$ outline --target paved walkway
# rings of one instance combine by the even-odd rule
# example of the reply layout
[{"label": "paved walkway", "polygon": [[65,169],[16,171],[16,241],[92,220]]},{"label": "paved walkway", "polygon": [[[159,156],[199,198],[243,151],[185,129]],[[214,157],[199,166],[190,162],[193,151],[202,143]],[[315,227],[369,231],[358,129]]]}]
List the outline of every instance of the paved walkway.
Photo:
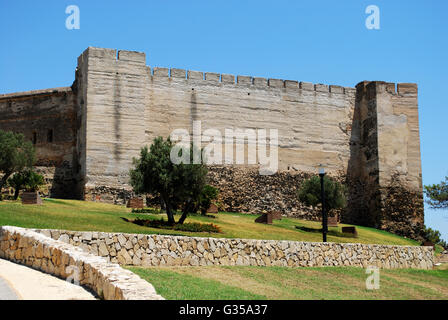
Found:
[{"label": "paved walkway", "polygon": [[0,277],[0,300],[19,300],[22,298],[20,297],[19,297],[17,292],[15,292],[11,285],[7,282],[4,278]]},{"label": "paved walkway", "polygon": [[81,287],[47,274],[22,265],[16,264],[0,258],[0,300],[17,300],[21,299],[26,300],[94,300],[95,298],[92,294]]}]

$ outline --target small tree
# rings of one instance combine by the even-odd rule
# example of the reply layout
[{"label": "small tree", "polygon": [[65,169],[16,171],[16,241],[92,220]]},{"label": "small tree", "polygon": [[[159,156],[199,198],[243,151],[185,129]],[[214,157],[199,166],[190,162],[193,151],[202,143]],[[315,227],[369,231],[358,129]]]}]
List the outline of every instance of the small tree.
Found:
[{"label": "small tree", "polygon": [[445,177],[445,181],[443,181],[439,184],[435,184],[426,186],[424,186],[424,192],[428,199],[426,201],[432,208],[437,209],[448,209],[448,177]]},{"label": "small tree", "polygon": [[[197,212],[197,204],[199,201],[201,193],[205,186],[206,180],[207,168],[201,164],[181,164],[176,165],[177,171],[175,182],[178,187],[176,199],[176,202],[180,204],[182,208],[182,215],[177,222],[181,225],[185,220],[189,212]],[[191,151],[190,160],[192,157],[192,153]]]},{"label": "small tree", "polygon": [[424,227],[423,232],[423,236],[426,240],[431,242],[434,244],[439,244],[441,241],[440,236],[441,238],[441,234],[438,230],[434,230],[428,227]]},{"label": "small tree", "polygon": [[39,190],[41,186],[45,184],[44,177],[41,175],[31,170],[28,171],[27,179],[24,186],[26,191],[30,192],[34,192]]},{"label": "small tree", "polygon": [[27,176],[28,170],[26,171],[18,172],[16,173],[8,179],[7,184],[9,186],[13,188],[14,188],[14,200],[17,200],[19,193],[24,187],[27,180]]},{"label": "small tree", "polygon": [[38,174],[30,169],[26,169],[16,173],[7,181],[8,185],[14,188],[14,200],[18,199],[19,192],[24,189],[31,192],[38,191],[40,186],[44,185],[44,178],[42,175]]},{"label": "small tree", "polygon": [[217,199],[219,193],[218,189],[210,185],[205,185],[201,192],[199,199],[199,205],[201,212],[201,214],[205,215],[213,200]]},{"label": "small tree", "polygon": [[[346,203],[345,192],[345,187],[341,184],[339,182],[335,181],[328,177],[324,175],[324,184],[325,206],[328,212],[335,209],[339,209],[344,207]],[[312,178],[305,180],[298,192],[298,196],[299,200],[307,205],[316,206],[322,203],[321,196],[321,184],[319,176],[313,176]]]},{"label": "small tree", "polygon": [[[149,149],[146,146],[142,148],[139,159],[133,159],[134,169],[130,169],[130,183],[137,194],[148,193],[155,195],[159,194],[165,204],[168,222],[174,224],[174,210],[181,206],[183,210],[182,215],[178,223],[183,223],[186,218],[188,213],[195,207],[193,203],[197,203],[200,193],[203,188],[207,171],[206,167],[202,164],[174,164],[170,158],[170,153],[173,145],[170,139],[165,140],[161,137],[156,137]],[[190,161],[193,152],[192,148],[190,148]]]},{"label": "small tree", "polygon": [[0,130],[0,172],[4,174],[0,180],[0,200],[2,200],[1,191],[9,178],[14,172],[22,171],[25,167],[31,168],[35,160],[35,152],[32,143],[28,141],[25,141],[24,135],[11,132],[7,132]]}]

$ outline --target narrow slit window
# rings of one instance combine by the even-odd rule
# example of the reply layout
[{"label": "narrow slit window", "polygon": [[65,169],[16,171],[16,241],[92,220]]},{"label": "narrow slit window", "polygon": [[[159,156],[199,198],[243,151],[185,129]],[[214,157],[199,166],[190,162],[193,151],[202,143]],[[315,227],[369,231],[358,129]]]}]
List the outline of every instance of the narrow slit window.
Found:
[{"label": "narrow slit window", "polygon": [[37,142],[37,132],[34,131],[32,134],[32,142],[34,146]]},{"label": "narrow slit window", "polygon": [[48,143],[52,143],[53,141],[53,129],[48,129],[47,132],[47,141]]}]

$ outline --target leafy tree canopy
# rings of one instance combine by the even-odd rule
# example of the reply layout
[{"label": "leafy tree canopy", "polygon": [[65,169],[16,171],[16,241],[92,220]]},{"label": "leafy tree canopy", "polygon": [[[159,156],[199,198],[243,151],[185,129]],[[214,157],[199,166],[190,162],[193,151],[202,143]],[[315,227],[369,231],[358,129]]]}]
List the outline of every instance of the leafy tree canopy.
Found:
[{"label": "leafy tree canopy", "polygon": [[[161,137],[156,137],[149,149],[146,146],[141,149],[140,158],[133,158],[134,168],[130,170],[130,182],[135,192],[139,194],[146,193],[160,195],[166,206],[166,210],[169,222],[174,224],[174,210],[179,207],[183,207],[183,214],[177,223],[183,223],[188,213],[194,209],[204,185],[207,172],[206,166],[202,164],[186,164],[182,163],[176,164],[171,161],[170,154],[173,144],[169,138],[165,140]],[[194,148],[190,147],[190,160],[192,159],[193,149]]]},{"label": "leafy tree canopy", "polygon": [[[339,209],[344,207],[346,203],[345,191],[345,187],[341,184],[339,182],[335,181],[328,177],[324,175],[324,186],[325,206],[328,211],[335,209]],[[319,176],[314,176],[309,179],[305,180],[302,185],[298,192],[298,196],[299,200],[307,205],[316,206],[322,203],[321,196],[321,184]]]},{"label": "leafy tree canopy", "polygon": [[441,234],[438,230],[434,230],[428,227],[424,227],[423,231],[425,239],[435,244],[439,244],[441,241],[440,236],[441,238]]},{"label": "leafy tree canopy", "polygon": [[445,177],[445,181],[443,181],[439,184],[436,184],[424,186],[424,192],[427,198],[426,202],[433,208],[438,209],[444,209],[448,208],[448,177]]},{"label": "leafy tree canopy", "polygon": [[0,130],[0,171],[3,175],[0,181],[0,190],[1,190],[10,176],[15,172],[22,171],[25,167],[31,168],[35,161],[35,152],[32,144],[30,141],[26,141],[23,134],[7,132]]},{"label": "leafy tree canopy", "polygon": [[213,200],[217,199],[219,193],[218,189],[210,185],[205,185],[200,194],[199,200],[199,204],[201,211],[201,213],[205,215],[211,204]]},{"label": "leafy tree canopy", "polygon": [[30,169],[24,169],[23,171],[15,173],[13,176],[8,179],[7,184],[12,187],[13,187],[15,191],[14,195],[14,199],[17,199],[20,191],[24,189],[28,191],[38,191],[40,186],[44,185],[44,177]]}]

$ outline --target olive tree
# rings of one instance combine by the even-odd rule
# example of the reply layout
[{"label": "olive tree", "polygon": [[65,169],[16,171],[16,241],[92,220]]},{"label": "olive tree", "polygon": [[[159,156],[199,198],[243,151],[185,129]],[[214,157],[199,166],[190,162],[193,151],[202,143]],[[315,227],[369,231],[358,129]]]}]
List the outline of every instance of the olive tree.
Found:
[{"label": "olive tree", "polygon": [[[0,171],[3,175],[0,181],[0,193],[9,178],[13,173],[22,171],[25,168],[31,168],[35,161],[35,151],[31,141],[26,141],[24,135],[19,133],[7,132],[0,130]],[[1,192],[0,194],[0,200],[2,199]]]},{"label": "olive tree", "polygon": [[[172,141],[168,138],[165,140],[161,137],[156,137],[150,147],[145,146],[141,150],[139,159],[134,158],[133,161],[134,168],[130,170],[130,183],[134,190],[138,194],[147,193],[155,195],[159,195],[165,204],[168,222],[172,224],[176,223],[174,216],[175,210],[180,207],[182,210],[182,215],[178,222],[182,224],[185,220],[189,212],[192,212],[196,206],[197,201],[204,186],[207,172],[206,166],[202,164],[192,164],[180,163],[176,164],[171,161],[170,154],[173,147]],[[190,148],[190,160],[194,149]]]}]

